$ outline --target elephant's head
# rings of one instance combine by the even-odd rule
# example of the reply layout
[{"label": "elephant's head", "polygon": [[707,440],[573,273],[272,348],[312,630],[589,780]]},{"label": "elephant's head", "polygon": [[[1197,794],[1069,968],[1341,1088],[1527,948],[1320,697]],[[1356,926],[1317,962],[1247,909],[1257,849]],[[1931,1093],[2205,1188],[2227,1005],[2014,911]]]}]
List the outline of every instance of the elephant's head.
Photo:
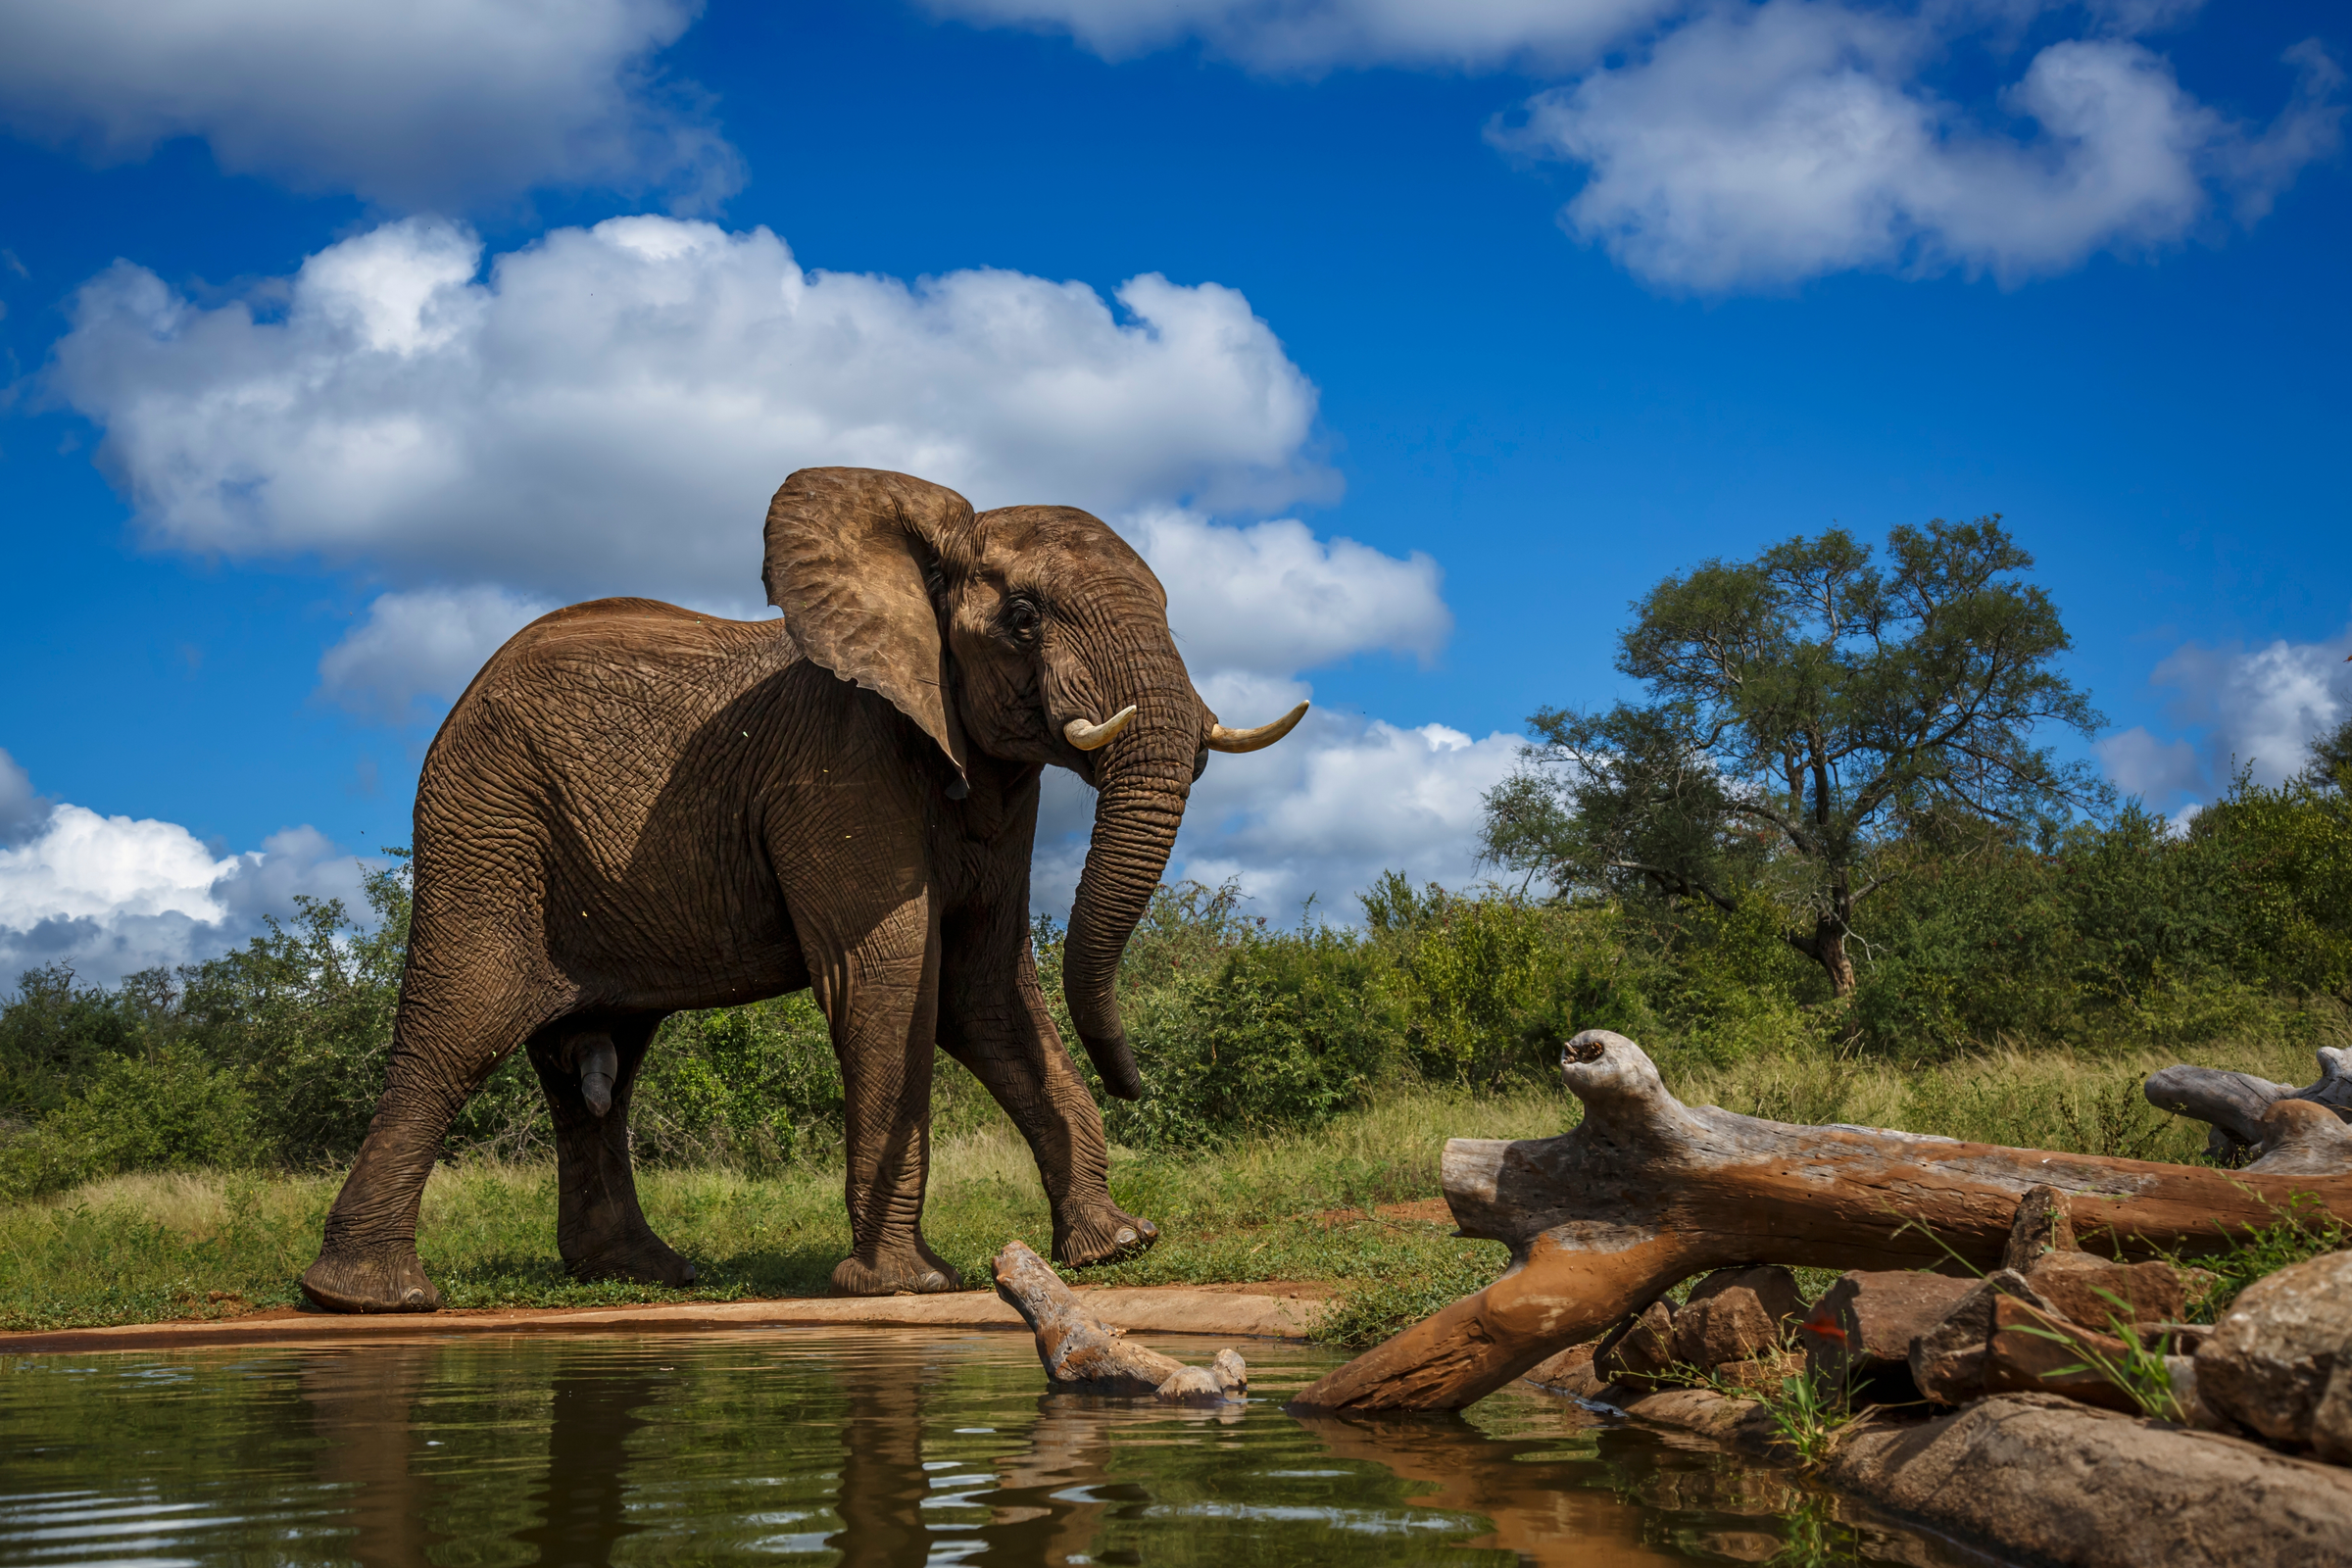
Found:
[{"label": "elephant's head", "polygon": [[1306,708],[1250,731],[1223,727],[1195,691],[1167,626],[1165,593],[1144,561],[1101,520],[1070,507],[1012,507],[979,514],[956,492],[906,475],[870,469],[825,468],[796,471],[773,498],[766,526],[765,584],[806,658],[887,698],[928,734],[945,756],[948,793],[960,798],[969,748],[1005,760],[1060,763],[1099,789],[1093,833],[1069,926],[1064,967],[1065,998],[1084,1046],[1110,1094],[1134,1100],[1143,1088],[1115,1004],[1117,962],[1166,865],[1188,795],[1210,751],[1252,751],[1283,737]]}]

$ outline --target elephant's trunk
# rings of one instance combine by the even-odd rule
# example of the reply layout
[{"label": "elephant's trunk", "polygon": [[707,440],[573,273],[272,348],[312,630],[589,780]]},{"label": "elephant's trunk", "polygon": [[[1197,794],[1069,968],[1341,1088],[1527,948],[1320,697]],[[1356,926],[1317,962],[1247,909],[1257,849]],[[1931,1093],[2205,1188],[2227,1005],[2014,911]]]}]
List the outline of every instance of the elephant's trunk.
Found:
[{"label": "elephant's trunk", "polygon": [[1089,848],[1071,914],[1064,953],[1064,995],[1081,1042],[1110,1095],[1130,1101],[1142,1098],[1143,1084],[1120,1018],[1115,990],[1119,962],[1132,932],[1148,908],[1170,855],[1189,793],[1200,725],[1197,701],[1178,664],[1167,690],[1137,693],[1137,719],[1101,756],[1097,770],[1100,791]]}]

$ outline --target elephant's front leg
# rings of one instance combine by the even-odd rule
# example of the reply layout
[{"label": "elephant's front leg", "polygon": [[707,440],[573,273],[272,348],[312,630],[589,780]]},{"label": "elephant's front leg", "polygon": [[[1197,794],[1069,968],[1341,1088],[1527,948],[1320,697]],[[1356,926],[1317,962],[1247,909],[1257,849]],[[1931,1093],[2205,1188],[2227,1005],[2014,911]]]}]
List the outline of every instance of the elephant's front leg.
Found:
[{"label": "elephant's front leg", "polygon": [[846,1192],[854,1250],[832,1273],[832,1291],[845,1297],[951,1292],[962,1289],[959,1272],[930,1250],[919,1228],[927,1179],[932,1062],[937,1017],[937,926],[928,898],[919,895],[887,915],[873,929],[836,956],[811,955],[810,971],[818,1003],[828,1016],[845,1088]]},{"label": "elephant's front leg", "polygon": [[659,1019],[629,1020],[603,1034],[558,1025],[538,1033],[527,1051],[547,1097],[557,1141],[559,1185],[558,1244],[568,1273],[581,1280],[623,1280],[681,1289],[696,1283],[696,1266],[652,1232],[635,1191],[627,1119],[633,1086]]},{"label": "elephant's front leg", "polygon": [[1032,1150],[1053,1212],[1054,1261],[1079,1267],[1135,1255],[1154,1245],[1159,1234],[1152,1222],[1125,1211],[1112,1200],[1107,1183],[1107,1146],[1101,1112],[1065,1048],[1039,987],[1027,932],[1016,917],[1001,917],[995,931],[978,930],[950,945],[943,984],[942,1046],[980,1080],[1015,1124]]}]

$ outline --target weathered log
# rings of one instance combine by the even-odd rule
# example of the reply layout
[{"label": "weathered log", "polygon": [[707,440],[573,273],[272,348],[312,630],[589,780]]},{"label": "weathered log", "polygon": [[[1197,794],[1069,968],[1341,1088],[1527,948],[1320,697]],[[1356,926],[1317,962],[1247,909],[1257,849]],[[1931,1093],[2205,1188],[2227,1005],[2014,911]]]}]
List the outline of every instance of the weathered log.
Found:
[{"label": "weathered log", "polygon": [[1113,1395],[1151,1395],[1170,1402],[1219,1402],[1245,1396],[1248,1374],[1241,1355],[1230,1348],[1219,1351],[1209,1368],[1194,1367],[1131,1342],[1085,1311],[1078,1298],[1032,1249],[1015,1240],[998,1254],[993,1265],[997,1294],[1019,1312],[1035,1334],[1041,1363],[1055,1391]]},{"label": "weathered log", "polygon": [[2259,1149],[2265,1141],[2261,1125],[2264,1113],[2273,1103],[2284,1101],[2306,1102],[2328,1106],[2342,1120],[2352,1121],[2352,1054],[2340,1048],[2321,1048],[2317,1053],[2320,1080],[2302,1089],[2236,1072],[2180,1064],[2152,1073],[2142,1087],[2146,1099],[2159,1109],[2190,1116],[2209,1124],[2208,1152],[2217,1159],[2231,1163],[2247,1149]]},{"label": "weathered log", "polygon": [[2273,1221],[2296,1194],[2309,1192],[2328,1210],[2352,1218],[2352,1175],[2307,1176],[2213,1169],[1997,1147],[1877,1129],[1797,1126],[1683,1104],[1666,1091],[1652,1062],[1631,1040],[1592,1030],[1568,1043],[1561,1076],[1586,1106],[1582,1125],[1562,1137],[1515,1142],[1451,1140],[1442,1161],[1444,1191],[1463,1234],[1507,1243],[1512,1260],[1501,1278],[1321,1379],[1293,1401],[1300,1409],[1454,1410],[1503,1386],[1553,1352],[1601,1333],[1686,1278],[1714,1268],[1757,1261],[1864,1270],[1933,1267],[1956,1257],[1983,1269],[1999,1264],[2021,1198],[2037,1185],[2068,1194],[2081,1246],[2114,1255],[2213,1251]]}]

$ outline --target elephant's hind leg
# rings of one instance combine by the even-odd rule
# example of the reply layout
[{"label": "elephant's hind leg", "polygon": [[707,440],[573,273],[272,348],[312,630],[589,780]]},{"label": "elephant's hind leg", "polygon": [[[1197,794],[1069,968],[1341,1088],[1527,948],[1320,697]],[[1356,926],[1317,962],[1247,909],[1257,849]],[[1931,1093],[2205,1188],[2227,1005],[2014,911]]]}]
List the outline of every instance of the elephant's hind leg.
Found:
[{"label": "elephant's hind leg", "polygon": [[400,1004],[385,1089],[350,1174],[327,1216],[319,1255],[300,1279],[301,1291],[313,1303],[328,1311],[358,1313],[433,1311],[442,1301],[416,1252],[416,1230],[420,1200],[446,1132],[462,1105],[505,1054],[538,1023],[525,997],[439,999],[413,972]]},{"label": "elephant's hind leg", "polygon": [[[620,1280],[680,1289],[696,1283],[696,1266],[656,1235],[644,1216],[635,1189],[627,1120],[633,1086],[659,1019],[629,1019],[602,1033],[560,1024],[540,1031],[529,1043],[528,1054],[547,1096],[557,1143],[559,1182],[558,1245],[568,1273],[582,1281]],[[595,1071],[592,1043],[609,1040],[615,1067],[606,1110],[600,1115],[583,1084],[583,1069]]]}]

